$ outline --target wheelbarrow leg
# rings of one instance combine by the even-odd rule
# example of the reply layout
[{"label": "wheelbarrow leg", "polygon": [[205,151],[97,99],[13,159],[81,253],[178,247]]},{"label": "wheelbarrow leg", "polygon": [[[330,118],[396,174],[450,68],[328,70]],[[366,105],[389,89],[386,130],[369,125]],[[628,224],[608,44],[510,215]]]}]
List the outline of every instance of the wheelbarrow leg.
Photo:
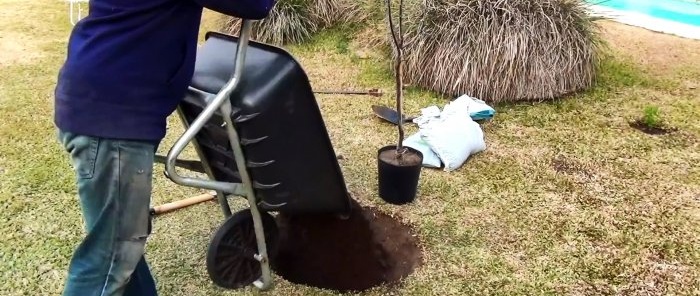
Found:
[{"label": "wheelbarrow leg", "polygon": [[[264,291],[270,289],[272,285],[272,280],[270,264],[262,219],[254,189],[252,180],[248,172],[246,160],[242,150],[239,134],[234,127],[233,119],[229,116],[223,116],[226,124],[226,129],[241,179],[252,214],[257,245],[258,253],[254,255],[256,260],[260,262],[261,266],[261,278],[253,283],[259,289]],[[224,87],[224,92],[229,93],[237,85],[240,80],[243,67],[246,55],[246,51],[251,32],[251,27],[252,23],[244,19],[240,32],[239,44],[236,55],[234,74],[228,85]],[[220,110],[222,114],[233,114],[231,101],[227,99],[221,105]],[[227,86],[232,88],[227,90]]]},{"label": "wheelbarrow leg", "polygon": [[[226,128],[233,150],[236,162],[246,194],[250,209],[253,218],[254,228],[258,250],[258,254],[255,255],[255,259],[261,263],[261,278],[253,283],[257,288],[264,291],[271,288],[272,280],[269,258],[267,251],[267,243],[265,239],[265,234],[261,214],[258,205],[258,201],[255,195],[253,184],[247,169],[245,160],[240,143],[240,139],[236,130],[235,130],[233,121],[230,116],[223,116],[226,123]],[[231,114],[232,108],[230,101],[225,101],[221,108],[222,114]]]},{"label": "wheelbarrow leg", "polygon": [[[191,143],[192,143],[199,158],[202,164],[202,166],[206,174],[211,180],[216,180],[211,167],[206,157],[203,153],[201,147],[196,139],[192,139]],[[228,201],[226,193],[220,190],[216,190],[216,196],[222,210],[224,217],[228,218],[232,216],[232,213]],[[177,107],[177,112],[185,129],[189,128],[189,125],[185,117],[184,113],[180,107]]]},{"label": "wheelbarrow leg", "polygon": [[225,218],[228,218],[232,216],[232,214],[228,201],[227,196],[224,192],[220,191],[216,191],[216,195],[219,203],[220,205]]}]

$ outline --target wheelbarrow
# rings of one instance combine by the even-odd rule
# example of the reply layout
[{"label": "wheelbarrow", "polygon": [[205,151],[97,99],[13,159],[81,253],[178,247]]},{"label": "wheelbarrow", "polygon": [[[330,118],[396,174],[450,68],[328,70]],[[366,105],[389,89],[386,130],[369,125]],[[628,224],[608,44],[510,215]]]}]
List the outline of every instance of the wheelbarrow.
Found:
[{"label": "wheelbarrow", "polygon": [[[276,255],[278,231],[272,212],[294,214],[336,214],[341,218],[350,214],[350,197],[320,110],[306,74],[298,62],[287,52],[280,48],[250,40],[251,20],[243,20],[239,37],[209,31],[197,55],[194,74],[186,95],[176,111],[186,130],[163,159],[166,176],[176,184],[217,192],[210,197],[197,197],[153,208],[151,212],[155,216],[213,199],[217,200],[226,218],[210,240],[206,261],[208,274],[214,283],[223,288],[238,289],[252,284],[263,291],[271,287],[271,263]],[[246,197],[249,208],[232,213],[227,199],[234,196]],[[177,159],[190,143],[195,147],[200,162]],[[176,173],[176,166],[205,172],[207,178],[187,177]]]}]

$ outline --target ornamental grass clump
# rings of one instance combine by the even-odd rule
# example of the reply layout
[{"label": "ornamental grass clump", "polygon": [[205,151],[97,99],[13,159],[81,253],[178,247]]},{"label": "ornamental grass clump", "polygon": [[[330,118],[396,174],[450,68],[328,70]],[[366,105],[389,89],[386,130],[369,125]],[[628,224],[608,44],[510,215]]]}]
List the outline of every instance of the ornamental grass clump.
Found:
[{"label": "ornamental grass clump", "polygon": [[588,15],[586,5],[582,0],[411,0],[412,4],[407,6],[404,58],[406,63],[404,75],[408,83],[432,90],[450,96],[468,94],[490,102],[539,100],[555,98],[591,87],[595,80],[598,61],[598,41],[594,19]]},{"label": "ornamental grass clump", "polygon": [[[355,23],[363,20],[363,2],[351,0],[278,0],[267,18],[255,22],[252,29],[252,40],[279,45],[290,43],[298,43],[309,39],[312,35],[320,30],[339,24]],[[234,34],[238,33],[241,23],[240,19],[226,17],[223,30],[229,33]]]}]

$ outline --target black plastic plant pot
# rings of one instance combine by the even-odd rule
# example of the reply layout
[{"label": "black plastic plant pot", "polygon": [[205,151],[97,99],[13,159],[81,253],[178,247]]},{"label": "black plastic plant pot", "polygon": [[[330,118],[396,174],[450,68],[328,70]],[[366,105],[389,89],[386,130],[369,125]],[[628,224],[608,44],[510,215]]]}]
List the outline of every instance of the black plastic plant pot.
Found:
[{"label": "black plastic plant pot", "polygon": [[382,147],[378,152],[378,181],[379,195],[381,199],[388,203],[398,205],[402,205],[413,202],[416,196],[423,160],[423,156],[421,152],[409,147],[403,147],[407,150],[399,157],[395,145]]}]

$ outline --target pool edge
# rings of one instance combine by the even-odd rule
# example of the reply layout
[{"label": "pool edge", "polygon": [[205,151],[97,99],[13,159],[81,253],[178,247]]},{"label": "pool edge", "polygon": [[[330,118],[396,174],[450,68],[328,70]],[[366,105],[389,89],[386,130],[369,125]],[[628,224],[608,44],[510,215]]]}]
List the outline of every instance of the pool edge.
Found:
[{"label": "pool edge", "polygon": [[592,15],[605,17],[614,21],[633,26],[644,28],[656,32],[668,34],[691,39],[700,40],[700,27],[695,26],[673,21],[666,20],[634,12],[623,11],[599,5],[589,5],[590,11]]}]

